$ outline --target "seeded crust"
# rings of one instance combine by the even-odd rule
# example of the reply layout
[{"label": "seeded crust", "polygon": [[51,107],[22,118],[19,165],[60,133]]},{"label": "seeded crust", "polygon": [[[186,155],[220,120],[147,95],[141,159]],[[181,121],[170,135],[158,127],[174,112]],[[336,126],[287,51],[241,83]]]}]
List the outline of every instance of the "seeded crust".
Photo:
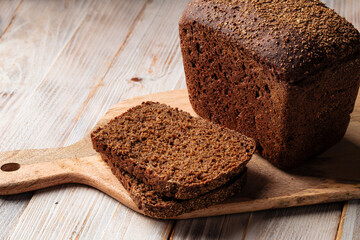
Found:
[{"label": "seeded crust", "polygon": [[246,168],[236,177],[229,182],[218,188],[196,198],[185,200],[180,200],[161,196],[157,192],[153,190],[151,186],[145,184],[130,174],[123,170],[118,166],[114,166],[105,155],[102,154],[104,160],[108,162],[114,175],[118,178],[140,210],[144,211],[145,215],[155,218],[160,218],[165,219],[174,217],[178,215],[214,205],[223,201],[231,197],[240,191],[246,182]]},{"label": "seeded crust", "polygon": [[179,24],[180,40],[186,78],[190,101],[195,112],[203,118],[237,131],[256,140],[259,153],[279,168],[292,168],[330,148],[342,138],[350,121],[350,114],[353,110],[360,82],[360,34],[350,23],[317,0],[236,0],[232,1],[218,0],[195,0],[186,7]]},{"label": "seeded crust", "polygon": [[145,102],[129,110],[111,121],[107,125],[92,132],[91,136],[94,149],[107,157],[112,163],[126,171],[141,181],[150,186],[161,195],[178,199],[189,199],[202,195],[227,183],[241,173],[255,150],[255,141],[232,130],[213,124],[209,121],[194,117],[181,110],[172,108],[166,105],[152,102]]},{"label": "seeded crust", "polygon": [[306,81],[308,76],[335,63],[339,63],[359,55],[360,47],[360,35],[353,25],[340,16],[334,10],[327,8],[320,0],[195,0],[187,6],[180,21],[180,27],[190,24],[194,27],[198,24],[212,30],[217,35],[239,46],[249,56],[265,65],[272,67],[273,71],[279,76],[280,80],[289,82]]}]

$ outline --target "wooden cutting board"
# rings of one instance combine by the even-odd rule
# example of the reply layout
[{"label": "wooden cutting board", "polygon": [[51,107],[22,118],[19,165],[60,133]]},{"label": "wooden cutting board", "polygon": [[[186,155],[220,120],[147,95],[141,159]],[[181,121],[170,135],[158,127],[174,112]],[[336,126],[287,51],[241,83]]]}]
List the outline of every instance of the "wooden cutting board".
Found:
[{"label": "wooden cutting board", "polygon": [[[325,153],[289,173],[278,169],[259,156],[255,154],[248,165],[248,177],[247,184],[243,192],[229,200],[220,204],[181,215],[176,218],[192,218],[271,209],[356,199],[360,199],[360,108],[357,104],[352,119],[344,139]],[[111,172],[110,168],[101,160],[100,155],[93,150],[89,136],[86,136],[83,140],[67,147],[49,149],[29,150],[24,150],[0,153],[0,195],[16,194],[66,183],[79,183],[88,185],[98,189],[111,196],[123,204],[136,211],[142,213],[136,206],[129,196],[127,192]],[[186,90],[173,91],[155,94],[124,101],[112,107],[98,123],[96,127],[103,125],[116,116],[124,112],[129,108],[147,100],[156,101],[180,108],[196,116],[191,107]]]}]

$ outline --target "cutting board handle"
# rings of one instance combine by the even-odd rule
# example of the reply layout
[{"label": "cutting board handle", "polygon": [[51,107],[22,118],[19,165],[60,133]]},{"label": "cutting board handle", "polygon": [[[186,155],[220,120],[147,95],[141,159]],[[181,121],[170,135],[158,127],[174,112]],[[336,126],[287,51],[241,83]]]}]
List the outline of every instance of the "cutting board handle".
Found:
[{"label": "cutting board handle", "polygon": [[0,195],[15,194],[35,190],[60,184],[72,182],[73,177],[72,175],[71,168],[68,168],[72,161],[68,159],[63,161],[47,162],[31,164],[20,164],[12,158],[12,161],[1,166],[0,177]]},{"label": "cutting board handle", "polygon": [[[0,195],[6,195],[26,192],[66,183],[81,183],[88,184],[91,178],[97,177],[93,174],[96,167],[91,161],[93,157],[99,157],[96,153],[88,149],[84,152],[83,146],[89,146],[84,140],[68,147],[47,149],[23,150],[0,153]],[[94,176],[89,176],[90,172]],[[82,154],[86,152],[89,154]]]},{"label": "cutting board handle", "polygon": [[0,195],[5,195],[16,194],[40,189],[52,186],[68,183],[78,183],[88,185],[98,189],[121,202],[128,207],[137,211],[141,212],[130,198],[127,192],[116,177],[112,173],[110,167],[102,160],[100,155],[93,150],[89,137],[85,137],[84,139],[74,144],[67,147],[47,149],[27,150],[23,150],[8,152],[0,152]]}]

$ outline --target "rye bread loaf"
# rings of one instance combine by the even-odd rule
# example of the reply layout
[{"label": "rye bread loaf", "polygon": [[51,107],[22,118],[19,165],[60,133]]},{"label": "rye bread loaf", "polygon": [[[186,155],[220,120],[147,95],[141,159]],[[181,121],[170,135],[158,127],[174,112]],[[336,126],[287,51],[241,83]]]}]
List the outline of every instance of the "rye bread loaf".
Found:
[{"label": "rye bread loaf", "polygon": [[204,194],[225,184],[240,174],[251,157],[255,149],[255,141],[235,131],[213,124],[206,120],[194,117],[181,110],[172,108],[166,105],[152,102],[146,102],[131,109],[117,117],[104,126],[93,131],[91,135],[94,149],[107,157],[111,163],[123,169],[162,195],[179,199],[190,199]]},{"label": "rye bread loaf", "polygon": [[287,168],[296,166],[305,160],[321,153],[336,143],[343,137],[349,122],[359,87],[360,75],[360,34],[352,25],[318,0],[195,0],[186,7],[179,24],[180,40],[186,78],[190,101],[196,113],[202,117],[237,131],[256,140],[259,153],[278,167]]},{"label": "rye bread loaf", "polygon": [[162,196],[153,190],[151,186],[145,184],[133,176],[122,169],[118,166],[114,166],[113,161],[109,160],[106,155],[103,155],[103,159],[108,162],[114,175],[119,179],[121,183],[128,192],[133,200],[140,210],[144,211],[145,215],[155,218],[164,218],[162,219],[170,218],[199,209],[214,205],[227,199],[239,192],[242,188],[246,181],[246,168],[236,177],[224,185],[205,194],[192,199],[182,200],[175,199]]}]

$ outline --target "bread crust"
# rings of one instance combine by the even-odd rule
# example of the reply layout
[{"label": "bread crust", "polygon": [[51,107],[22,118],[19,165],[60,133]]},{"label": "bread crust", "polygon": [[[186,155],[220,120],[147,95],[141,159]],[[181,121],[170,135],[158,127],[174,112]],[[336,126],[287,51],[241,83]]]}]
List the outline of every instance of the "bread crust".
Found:
[{"label": "bread crust", "polygon": [[186,30],[186,27],[200,25],[210,30],[212,34],[236,45],[249,57],[264,65],[269,66],[279,76],[278,80],[293,83],[300,81],[307,81],[309,76],[329,67],[358,57],[360,53],[360,34],[356,28],[344,18],[340,16],[333,10],[328,8],[320,0],[231,0],[196,0],[188,4],[183,13],[179,22],[180,32]]},{"label": "bread crust", "polygon": [[213,124],[206,120],[193,117],[187,113],[162,104],[151,102],[146,102],[140,105],[130,109],[104,126],[92,132],[91,137],[94,149],[108,158],[108,162],[126,171],[162,195],[178,199],[190,199],[204,194],[225,184],[240,174],[251,157],[255,150],[255,141],[232,130]]},{"label": "bread crust", "polygon": [[[353,110],[360,82],[360,34],[351,24],[317,0],[286,1],[282,0],[268,1],[237,0],[233,1],[217,0],[196,0],[189,4],[185,10],[179,23],[180,40],[186,78],[190,101],[195,112],[203,118],[235,130],[256,140],[259,153],[275,165],[282,168],[292,168],[325,151],[339,141],[344,135],[350,119],[350,114]],[[281,16],[274,18],[273,12],[277,13],[280,9],[284,9]],[[316,27],[316,31],[311,30]]]},{"label": "bread crust", "polygon": [[116,176],[124,187],[129,193],[131,197],[138,207],[141,210],[149,217],[165,219],[172,218],[182,214],[190,212],[198,209],[205,208],[223,201],[233,196],[242,189],[246,181],[246,174],[247,170],[246,168],[237,176],[229,182],[218,188],[196,198],[184,200],[181,200],[164,197],[160,195],[153,190],[152,187],[145,184],[130,174],[123,170],[119,166],[115,166],[109,160],[106,155],[102,155],[104,160],[108,162],[114,175]]}]

